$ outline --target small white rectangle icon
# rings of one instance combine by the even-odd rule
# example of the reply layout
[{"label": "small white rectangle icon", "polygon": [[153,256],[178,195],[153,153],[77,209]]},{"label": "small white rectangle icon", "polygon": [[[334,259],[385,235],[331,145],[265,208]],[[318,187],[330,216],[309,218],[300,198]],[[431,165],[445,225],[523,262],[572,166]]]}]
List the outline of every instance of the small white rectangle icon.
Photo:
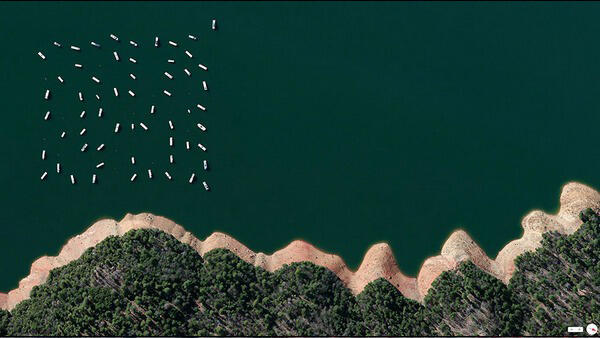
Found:
[{"label": "small white rectangle icon", "polygon": [[583,332],[583,327],[568,327],[568,332]]}]

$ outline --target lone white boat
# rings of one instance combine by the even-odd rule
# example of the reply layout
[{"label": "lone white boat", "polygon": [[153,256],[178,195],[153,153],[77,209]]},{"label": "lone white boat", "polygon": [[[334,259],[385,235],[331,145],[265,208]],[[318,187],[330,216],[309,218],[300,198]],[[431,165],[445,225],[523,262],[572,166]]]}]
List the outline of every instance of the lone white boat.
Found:
[{"label": "lone white boat", "polygon": [[134,173],[131,178],[130,181],[132,182],[136,179],[137,175],[138,174]]},{"label": "lone white boat", "polygon": [[85,114],[85,110],[81,112],[80,117],[80,118],[84,118],[86,113]]},{"label": "lone white boat", "polygon": [[134,130],[135,126],[135,124],[133,123],[131,123],[131,130]]},{"label": "lone white boat", "polygon": [[131,90],[128,90],[129,95],[133,97],[135,97],[135,93]]},{"label": "lone white boat", "polygon": [[117,98],[119,94],[117,88],[115,88],[117,87],[113,88],[114,94]]},{"label": "lone white boat", "polygon": [[100,48],[100,44],[97,43],[93,41],[90,42],[92,46],[99,48]]},{"label": "lone white boat", "polygon": [[169,120],[168,123],[171,130],[175,129],[174,128],[174,126],[171,120]]},{"label": "lone white boat", "polygon": [[116,35],[112,34],[110,34],[110,36],[113,40],[118,41],[119,41],[119,39]]},{"label": "lone white boat", "polygon": [[197,65],[200,67],[198,68],[204,69],[202,70],[207,71],[207,67],[205,65],[201,64]]},{"label": "lone white boat", "polygon": [[46,59],[46,56],[41,52],[36,53],[38,54],[38,57],[39,55],[41,59],[44,60]]},{"label": "lone white boat", "polygon": [[130,56],[129,61],[135,64],[136,62],[137,64],[137,60],[133,58],[132,59]]},{"label": "lone white boat", "polygon": [[214,19],[212,20],[212,24],[211,26],[212,30],[216,30],[217,28],[217,24],[216,19]]},{"label": "lone white boat", "polygon": [[190,145],[189,141],[186,141],[185,145],[186,143],[186,149],[189,150],[190,149]]},{"label": "lone white boat", "polygon": [[165,76],[170,79],[173,79],[173,76],[169,73],[168,72],[164,72]]},{"label": "lone white boat", "polygon": [[177,47],[177,43],[173,41],[169,40],[169,44],[175,47]]},{"label": "lone white boat", "polygon": [[84,101],[83,94],[80,92],[78,92],[79,101]]},{"label": "lone white boat", "polygon": [[198,146],[202,151],[206,152],[206,150],[207,150],[205,146],[200,143],[198,143]]},{"label": "lone white boat", "polygon": [[134,81],[136,78],[136,76],[132,73],[130,73],[129,75]]},{"label": "lone white boat", "polygon": [[54,46],[59,47],[59,48],[62,47],[61,44],[55,41],[53,42]]},{"label": "lone white boat", "polygon": [[60,76],[57,77],[60,82],[63,83],[64,83],[64,81],[62,77]]},{"label": "lone white boat", "polygon": [[195,177],[195,173],[192,173],[191,177],[189,178],[189,182],[190,184],[193,183]]},{"label": "lone white boat", "polygon": [[100,80],[94,76],[92,76],[92,80],[97,83],[100,83]]},{"label": "lone white boat", "polygon": [[62,132],[60,137],[63,138],[66,136],[66,132],[64,131]]},{"label": "lone white boat", "polygon": [[156,106],[152,105],[150,111],[151,114],[154,114],[155,112],[155,107]]},{"label": "lone white boat", "polygon": [[188,39],[189,38],[192,40],[197,40],[197,37],[193,35],[188,35]]},{"label": "lone white boat", "polygon": [[163,90],[163,93],[166,95],[170,97],[172,94],[168,91],[167,90]]},{"label": "lone white boat", "polygon": [[202,81],[203,88],[206,92],[208,89],[206,81]]},{"label": "lone white boat", "polygon": [[129,42],[132,46],[137,47],[138,47],[138,44],[134,41],[130,40]]},{"label": "lone white boat", "polygon": [[171,175],[166,171],[165,172],[166,177],[170,180],[172,179]]},{"label": "lone white boat", "polygon": [[97,100],[100,100],[100,97],[97,93],[95,96]]},{"label": "lone white boat", "polygon": [[206,191],[209,191],[210,189],[208,185],[204,180],[202,183]]},{"label": "lone white boat", "polygon": [[152,173],[151,169],[149,169],[147,170],[148,174],[148,176],[151,180],[152,178]]},{"label": "lone white boat", "polygon": [[45,160],[46,156],[46,151],[44,150],[42,150],[42,155],[41,156],[42,160]]},{"label": "lone white boat", "polygon": [[105,163],[103,162],[102,162],[98,164],[97,163],[96,168],[99,168],[103,167]]},{"label": "lone white boat", "polygon": [[101,118],[103,113],[103,109],[104,108],[100,107],[98,113],[98,117]]},{"label": "lone white boat", "polygon": [[200,104],[197,104],[197,107],[202,110],[205,111],[206,111],[206,108]]},{"label": "lone white boat", "polygon": [[80,136],[82,136],[84,133],[85,135],[86,129],[87,128],[83,128],[80,132]]},{"label": "lone white boat", "polygon": [[155,37],[154,44],[155,47],[159,47],[159,38],[157,37]]},{"label": "lone white boat", "polygon": [[74,67],[78,68],[82,68],[83,67],[82,64],[76,64],[78,63],[74,64]]},{"label": "lone white boat", "polygon": [[85,152],[88,146],[88,144],[87,143],[83,145],[81,149],[81,152]]},{"label": "lone white boat", "polygon": [[44,180],[46,177],[47,176],[47,172],[44,172],[41,176],[41,180]]},{"label": "lone white boat", "polygon": [[184,73],[185,72],[187,76],[191,76],[191,72],[187,69],[184,69]]},{"label": "lone white boat", "polygon": [[114,131],[116,133],[118,133],[120,125],[120,123],[116,123]]},{"label": "lone white boat", "polygon": [[74,185],[76,182],[74,175],[71,174],[70,177],[71,183]]},{"label": "lone white boat", "polygon": [[172,148],[173,144],[173,137],[169,137],[169,146],[171,146]]},{"label": "lone white boat", "polygon": [[167,60],[169,64],[170,63],[174,64],[175,62],[175,60],[173,59],[169,59]]},{"label": "lone white boat", "polygon": [[143,123],[139,123],[141,127],[145,130],[148,130],[148,127]]},{"label": "lone white boat", "polygon": [[131,159],[131,164],[134,165],[135,165],[135,157],[132,156]]},{"label": "lone white boat", "polygon": [[191,110],[189,109],[187,109],[187,113],[190,114],[191,114]]},{"label": "lone white boat", "polygon": [[208,164],[207,160],[203,160],[203,166],[204,170],[208,170]]},{"label": "lone white boat", "polygon": [[51,114],[50,111],[47,111],[47,112],[44,117],[44,120],[48,120],[49,119]]},{"label": "lone white boat", "polygon": [[197,123],[197,127],[203,131],[206,131],[206,127],[201,124],[202,123]]},{"label": "lone white boat", "polygon": [[98,175],[94,174],[92,176],[92,183],[95,184],[96,184],[97,180],[97,176]]},{"label": "lone white boat", "polygon": [[115,51],[113,51],[113,54],[116,61],[119,61],[120,59],[118,53]]},{"label": "lone white boat", "polygon": [[76,51],[80,51],[80,47],[71,45],[70,47],[71,49]]},{"label": "lone white boat", "polygon": [[50,96],[51,93],[49,89],[48,88],[45,92],[44,98],[47,100],[51,97]]},{"label": "lone white boat", "polygon": [[61,169],[60,163],[57,163],[56,166],[56,172],[59,173],[60,173]]},{"label": "lone white boat", "polygon": [[192,54],[188,51],[186,49],[185,53],[189,58],[193,58]]},{"label": "lone white boat", "polygon": [[97,151],[100,151],[104,148],[105,144],[101,144],[97,147]]},{"label": "lone white boat", "polygon": [[174,162],[174,158],[172,154],[170,155],[169,156],[169,161],[172,165]]}]

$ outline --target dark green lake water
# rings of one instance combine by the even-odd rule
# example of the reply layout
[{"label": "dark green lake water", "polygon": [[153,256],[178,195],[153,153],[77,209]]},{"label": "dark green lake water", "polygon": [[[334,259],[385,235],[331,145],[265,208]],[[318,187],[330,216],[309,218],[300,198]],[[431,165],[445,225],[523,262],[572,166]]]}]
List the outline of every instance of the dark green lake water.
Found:
[{"label": "dark green lake water", "polygon": [[[520,220],[531,209],[557,210],[560,187],[571,179],[599,187],[596,127],[600,121],[600,3],[233,3],[62,3],[0,3],[2,106],[2,164],[0,168],[0,290],[7,291],[28,273],[31,262],[43,254],[56,254],[65,241],[103,217],[120,219],[128,212],[150,212],[173,219],[202,239],[214,231],[227,232],[255,251],[272,252],[300,237],[327,251],[339,254],[355,269],[369,246],[380,241],[390,242],[402,271],[414,276],[425,258],[437,253],[452,230],[463,228],[493,257],[504,244],[521,235]],[[186,152],[181,140],[191,138],[206,145],[209,152]],[[212,192],[186,182],[192,170],[211,185]],[[148,132],[128,130],[130,122],[144,122],[152,127]],[[202,172],[201,159],[209,159],[212,171]],[[42,100],[45,88],[54,90],[51,101]],[[176,178],[169,183],[162,173],[167,167]],[[156,34],[164,44],[157,50],[151,45]],[[218,18],[219,31],[210,31],[211,18]],[[115,120],[125,127],[120,134],[113,134]],[[175,135],[175,152],[168,147],[168,135]],[[177,77],[171,82],[160,74],[170,70]],[[202,135],[194,126],[199,121],[209,129]],[[67,177],[75,171],[79,184],[72,186]],[[145,169],[154,168],[155,180],[148,181]],[[75,96],[80,89],[87,99],[82,105]],[[207,80],[211,91],[202,92],[200,81]],[[97,186],[90,183],[93,171],[100,175]],[[91,39],[103,44],[99,51],[88,44]],[[122,61],[116,64],[110,52],[120,52]],[[56,175],[55,161],[63,163],[63,173]],[[208,107],[206,113],[192,107],[199,102]],[[119,35],[121,44],[109,40],[110,32]],[[49,58],[43,63],[35,53],[41,50]],[[106,113],[102,120],[95,116],[100,105]],[[106,152],[95,152],[98,143],[106,143]],[[168,39],[180,42],[178,49],[167,46]],[[183,73],[184,64],[194,72],[189,79]],[[43,121],[45,111],[52,110],[53,120]],[[210,70],[202,73],[196,65],[202,61]],[[101,86],[89,80],[95,74],[103,80]],[[169,87],[175,96],[168,98],[160,93]],[[148,114],[151,103],[159,107],[153,117]],[[85,142],[91,144],[88,153],[78,151]],[[187,48],[195,55],[191,61],[182,53]],[[176,165],[168,165],[169,153],[175,154]],[[126,44],[131,38],[141,45],[137,49]],[[67,82],[61,86],[55,78],[61,73]],[[41,161],[41,149],[48,149],[48,159]],[[176,123],[172,133],[165,122],[170,119]],[[100,160],[107,163],[102,170],[93,169]],[[79,53],[67,49],[72,44],[82,47]],[[186,38],[189,33],[200,37],[195,43]],[[126,61],[129,56],[139,59],[136,66]],[[121,95],[115,99],[111,87],[118,87]],[[50,173],[43,183],[39,178],[43,170]],[[89,130],[85,136],[76,135],[83,126]],[[64,128],[69,133],[63,141],[58,136]],[[133,184],[128,181],[134,171],[139,177]],[[88,115],[82,120],[77,116],[84,108]],[[127,76],[132,71],[139,77],[135,82]],[[128,88],[137,92],[134,99],[127,95]],[[62,50],[51,45],[55,40],[63,44]],[[73,63],[83,63],[84,69],[74,69]],[[165,63],[173,55],[176,65]],[[128,161],[135,154],[136,166]],[[100,103],[92,97],[100,92]]]}]

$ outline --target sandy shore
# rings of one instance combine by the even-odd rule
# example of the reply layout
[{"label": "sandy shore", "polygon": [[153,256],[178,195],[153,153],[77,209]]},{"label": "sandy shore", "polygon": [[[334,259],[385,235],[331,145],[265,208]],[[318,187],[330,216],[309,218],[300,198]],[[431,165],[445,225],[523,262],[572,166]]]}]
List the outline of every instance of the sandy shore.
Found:
[{"label": "sandy shore", "polygon": [[11,309],[21,301],[28,298],[32,288],[45,282],[51,269],[64,265],[80,257],[86,249],[95,245],[107,237],[113,235],[120,236],[132,229],[155,228],[167,232],[182,242],[190,245],[201,255],[215,248],[227,248],[247,262],[273,272],[286,264],[303,261],[309,261],[332,270],[349,288],[355,294],[359,294],[369,282],[381,277],[391,282],[404,296],[421,302],[432,283],[442,272],[456,267],[461,261],[470,260],[482,269],[507,283],[515,270],[514,259],[523,252],[535,250],[540,244],[542,233],[553,230],[566,234],[573,233],[581,224],[577,216],[581,210],[588,207],[600,210],[600,194],[593,189],[578,183],[568,183],[563,187],[560,198],[560,209],[556,215],[550,215],[538,210],[532,211],[522,220],[523,236],[507,244],[498,254],[495,260],[490,259],[480,247],[462,230],[455,231],[446,241],[442,248],[440,255],[428,258],[423,264],[417,277],[408,277],[399,270],[392,251],[388,244],[384,243],[375,244],[369,249],[357,271],[351,271],[339,256],[323,252],[309,243],[297,239],[284,248],[270,255],[254,252],[233,238],[225,234],[216,232],[202,241],[179,225],[166,218],[146,213],[136,215],[128,214],[119,222],[109,219],[101,220],[95,223],[84,232],[70,239],[63,247],[57,256],[44,256],[33,262],[29,275],[20,281],[19,287],[6,294],[0,293],[0,308]]}]

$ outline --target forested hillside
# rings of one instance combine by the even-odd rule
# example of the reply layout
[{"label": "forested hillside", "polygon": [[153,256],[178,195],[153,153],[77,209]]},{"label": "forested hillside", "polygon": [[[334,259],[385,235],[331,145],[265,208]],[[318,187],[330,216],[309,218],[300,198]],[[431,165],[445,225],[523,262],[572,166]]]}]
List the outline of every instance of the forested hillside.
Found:
[{"label": "forested hillside", "polygon": [[251,265],[224,249],[213,250],[202,258],[196,251],[167,234],[156,230],[134,230],[121,237],[110,237],[85,252],[79,259],[52,271],[46,283],[34,288],[29,299],[18,304],[12,312],[0,311],[0,335],[70,335],[121,336],[224,335],[242,336],[259,335],[281,336],[384,335],[567,335],[566,326],[600,322],[600,217],[588,209],[581,214],[584,223],[577,232],[569,236],[552,233],[545,234],[542,247],[535,252],[522,255],[516,261],[517,271],[508,286],[466,261],[454,270],[445,272],[437,278],[422,304],[408,299],[383,278],[371,282],[360,295],[354,297],[333,272],[308,262],[287,265],[273,273]]}]

